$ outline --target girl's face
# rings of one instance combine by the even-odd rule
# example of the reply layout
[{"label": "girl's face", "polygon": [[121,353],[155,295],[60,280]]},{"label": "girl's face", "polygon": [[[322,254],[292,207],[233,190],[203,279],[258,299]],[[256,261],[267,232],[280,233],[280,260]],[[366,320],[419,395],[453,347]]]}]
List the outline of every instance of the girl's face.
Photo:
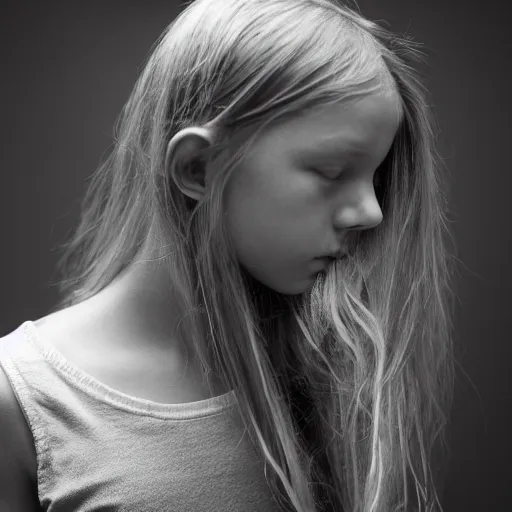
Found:
[{"label": "girl's face", "polygon": [[318,258],[338,250],[346,250],[346,235],[349,230],[374,228],[382,222],[382,211],[375,195],[373,180],[375,172],[390,150],[399,123],[398,96],[394,93],[378,93],[348,104],[325,107],[296,119],[289,120],[262,133],[234,172],[228,185],[226,213],[230,232],[240,264],[257,280],[277,292],[289,295],[303,293],[312,285],[318,273],[326,268],[329,262]]}]

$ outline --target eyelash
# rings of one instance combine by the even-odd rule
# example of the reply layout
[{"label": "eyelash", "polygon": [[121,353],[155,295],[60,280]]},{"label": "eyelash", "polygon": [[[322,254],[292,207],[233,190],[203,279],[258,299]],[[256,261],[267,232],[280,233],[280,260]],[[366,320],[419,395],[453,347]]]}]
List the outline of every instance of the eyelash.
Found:
[{"label": "eyelash", "polygon": [[336,181],[343,175],[344,171],[341,171],[336,177],[332,178],[328,177],[325,172],[323,172],[315,168],[311,169],[316,173],[320,175],[324,178],[330,181]]},{"label": "eyelash", "polygon": [[[336,177],[332,178],[328,177],[325,172],[323,172],[315,168],[312,168],[312,170],[323,178],[329,181],[338,181],[346,171],[345,169],[340,172]],[[373,179],[373,183],[375,187],[380,187],[382,184],[382,180],[381,171],[380,173],[378,169],[374,174]]]}]

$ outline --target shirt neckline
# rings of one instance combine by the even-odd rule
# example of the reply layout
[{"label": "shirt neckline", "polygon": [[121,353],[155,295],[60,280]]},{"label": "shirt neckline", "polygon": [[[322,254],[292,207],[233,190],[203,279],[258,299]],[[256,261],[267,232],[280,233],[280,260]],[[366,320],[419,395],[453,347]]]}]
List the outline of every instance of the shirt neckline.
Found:
[{"label": "shirt neckline", "polygon": [[161,418],[176,419],[194,419],[219,414],[237,403],[236,392],[232,390],[224,394],[207,399],[193,402],[170,404],[162,403],[132,396],[115,389],[101,382],[91,375],[77,367],[68,360],[64,356],[50,341],[42,338],[39,334],[37,327],[32,320],[28,320],[21,326],[25,335],[25,339],[40,352],[44,359],[62,375],[66,382],[99,400],[121,409],[137,414],[147,415]]}]

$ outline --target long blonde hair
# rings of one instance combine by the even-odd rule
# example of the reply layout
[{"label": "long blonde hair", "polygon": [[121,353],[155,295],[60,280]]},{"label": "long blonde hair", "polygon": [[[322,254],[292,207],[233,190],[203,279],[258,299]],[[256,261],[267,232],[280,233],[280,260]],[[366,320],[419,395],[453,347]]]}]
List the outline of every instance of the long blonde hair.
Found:
[{"label": "long blonde hair", "polygon": [[[249,435],[265,461],[265,476],[282,510],[380,512],[441,509],[431,468],[434,443],[443,438],[454,382],[451,333],[451,267],[442,166],[435,148],[436,133],[425,90],[415,66],[422,54],[410,37],[400,37],[334,0],[196,0],[184,10],[157,41],[118,121],[114,149],[93,175],[83,203],[81,222],[62,249],[59,309],[80,302],[97,293],[137,259],[147,262],[158,249],[190,313],[182,321],[205,372],[215,371],[229,389],[236,389],[241,414]],[[329,103],[350,101],[385,87],[394,87],[401,101],[402,120],[388,156],[376,172],[375,189],[385,219],[377,228],[356,233],[349,260],[335,262],[304,295],[285,296],[259,285],[239,267],[223,218],[224,193],[231,173],[260,131],[270,124]],[[215,127],[215,142],[200,155],[212,178],[203,199],[196,203],[182,194],[164,171],[166,144],[180,129],[208,124]]]}]

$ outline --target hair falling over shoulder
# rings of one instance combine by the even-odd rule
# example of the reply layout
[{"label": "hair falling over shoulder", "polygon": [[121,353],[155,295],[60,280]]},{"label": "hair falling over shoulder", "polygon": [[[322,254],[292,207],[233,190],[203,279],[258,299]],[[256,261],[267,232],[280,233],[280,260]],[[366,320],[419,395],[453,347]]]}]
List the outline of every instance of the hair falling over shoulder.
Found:
[{"label": "hair falling over shoulder", "polygon": [[[253,442],[264,459],[267,480],[281,509],[299,512],[325,511],[382,512],[442,510],[436,489],[433,459],[435,450],[445,443],[445,426],[451,405],[454,375],[451,334],[451,263],[443,168],[435,149],[436,133],[425,90],[415,67],[422,55],[411,38],[397,36],[335,0],[197,0],[189,4],[156,43],[118,121],[112,152],[91,177],[77,230],[62,248],[59,308],[77,303],[99,292],[137,257],[149,259],[157,247],[191,312],[185,320],[203,368],[219,374],[230,389],[236,389],[242,417]],[[307,293],[287,297],[257,286],[238,265],[223,220],[224,197],[230,174],[260,131],[270,124],[321,105],[352,100],[384,88],[394,88],[401,98],[402,120],[391,150],[378,172],[376,191],[385,219],[377,228],[357,233],[349,259],[334,264]],[[208,124],[215,127],[216,139],[203,155],[213,177],[205,197],[196,203],[185,197],[165,175],[164,161],[167,142],[182,128]]]}]

